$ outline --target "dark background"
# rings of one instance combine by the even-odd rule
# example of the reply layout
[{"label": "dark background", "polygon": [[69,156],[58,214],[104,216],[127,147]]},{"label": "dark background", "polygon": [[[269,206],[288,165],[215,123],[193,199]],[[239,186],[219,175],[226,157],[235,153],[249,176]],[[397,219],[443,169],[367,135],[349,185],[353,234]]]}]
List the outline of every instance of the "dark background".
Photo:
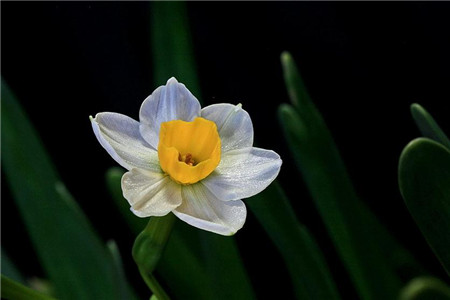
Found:
[{"label": "dark background", "polygon": [[[397,164],[402,148],[419,134],[409,113],[409,105],[414,102],[422,104],[435,118],[444,130],[449,131],[450,30],[449,3],[412,3],[247,2],[188,2],[187,6],[202,94],[201,99],[205,105],[219,102],[240,103],[251,115],[255,130],[255,137],[261,147],[273,149],[281,155],[284,162],[279,178],[295,209],[298,217],[314,234],[323,250],[344,298],[353,298],[355,294],[297,170],[282,135],[276,112],[279,105],[288,101],[279,60],[280,52],[289,50],[296,61],[311,95],[327,123],[343,156],[358,193],[394,235],[404,243],[434,274],[443,275],[442,271],[404,206],[397,185]],[[2,1],[2,77],[16,94],[44,142],[63,180],[104,239],[114,239],[118,242],[132,280],[140,280],[128,255],[134,238],[128,234],[120,217],[111,204],[104,182],[104,171],[116,164],[96,141],[87,116],[103,111],[116,111],[137,119],[141,103],[161,82],[155,83],[152,76],[152,57],[150,33],[151,3],[137,2],[129,3],[115,2],[31,3]],[[263,288],[272,284],[264,273],[276,274],[286,297],[292,296],[286,270],[277,252],[250,213],[243,230],[235,236],[259,297],[280,296],[279,291]],[[33,252],[27,249],[25,258],[22,249],[31,247],[5,181],[2,175],[2,246],[28,276],[43,276]],[[138,289],[146,296],[145,286],[138,282]]]}]

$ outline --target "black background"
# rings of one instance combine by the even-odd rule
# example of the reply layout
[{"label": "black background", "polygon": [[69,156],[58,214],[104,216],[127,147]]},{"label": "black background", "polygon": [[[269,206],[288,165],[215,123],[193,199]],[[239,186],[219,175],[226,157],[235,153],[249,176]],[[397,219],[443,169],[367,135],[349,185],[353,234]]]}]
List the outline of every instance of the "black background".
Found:
[{"label": "black background", "polygon": [[[405,208],[397,187],[397,164],[402,148],[419,134],[409,113],[409,105],[414,102],[422,104],[449,133],[450,23],[448,3],[398,2],[394,3],[318,2],[188,2],[187,6],[204,105],[222,102],[242,104],[252,117],[256,139],[261,147],[273,149],[281,155],[284,162],[279,178],[289,197],[299,218],[314,234],[323,250],[344,298],[351,298],[355,295],[299,174],[294,166],[276,117],[277,106],[288,101],[284,85],[279,58],[282,51],[289,50],[296,61],[311,95],[327,123],[340,149],[358,193],[394,235],[402,241],[434,274],[443,275],[441,269]],[[44,142],[63,180],[104,239],[117,239],[132,279],[145,297],[146,293],[128,256],[134,237],[128,234],[119,216],[112,206],[104,182],[104,173],[108,167],[116,165],[94,138],[88,116],[103,111],[116,111],[137,119],[140,104],[161,82],[155,84],[152,75],[152,57],[150,34],[151,2],[75,2],[71,3],[53,2],[40,3],[2,2],[2,77],[16,94]],[[263,233],[253,216],[249,213],[248,221],[236,238],[259,297],[280,296],[279,291],[264,287],[271,286],[267,273],[275,274],[286,297],[292,296],[286,271],[276,250]],[[5,181],[2,175],[2,245],[28,276],[43,275],[33,252],[20,249],[31,247]]]}]

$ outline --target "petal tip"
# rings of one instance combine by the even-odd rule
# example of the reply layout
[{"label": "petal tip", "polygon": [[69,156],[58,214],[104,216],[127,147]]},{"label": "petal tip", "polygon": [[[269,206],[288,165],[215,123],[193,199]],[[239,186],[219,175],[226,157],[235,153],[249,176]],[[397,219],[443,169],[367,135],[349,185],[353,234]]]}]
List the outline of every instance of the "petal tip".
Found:
[{"label": "petal tip", "polygon": [[89,120],[94,123],[98,123],[98,119],[97,121],[99,115],[103,114],[101,113],[96,113],[95,116],[89,115]]},{"label": "petal tip", "polygon": [[169,78],[166,84],[167,85],[173,84],[177,84],[179,83],[175,77],[170,77],[172,78]]},{"label": "petal tip", "polygon": [[132,207],[130,207],[130,211],[136,216],[140,218],[143,218],[150,217],[150,215],[148,215],[139,211],[140,210],[136,210]]}]

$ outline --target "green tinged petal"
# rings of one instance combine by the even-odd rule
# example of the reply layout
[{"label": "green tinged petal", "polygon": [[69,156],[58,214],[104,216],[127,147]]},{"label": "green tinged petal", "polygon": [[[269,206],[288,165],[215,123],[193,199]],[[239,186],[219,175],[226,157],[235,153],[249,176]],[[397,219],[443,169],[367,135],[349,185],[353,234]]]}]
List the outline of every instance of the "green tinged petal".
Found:
[{"label": "green tinged petal", "polygon": [[148,224],[148,220],[144,218],[140,218],[133,214],[130,208],[128,201],[124,198],[121,187],[121,179],[125,171],[123,168],[113,167],[108,169],[106,173],[106,185],[108,189],[114,203],[126,222],[132,230],[135,235],[139,234],[144,227]]},{"label": "green tinged petal", "polygon": [[[214,295],[210,284],[204,284],[211,279],[206,272],[204,264],[200,262],[199,254],[201,253],[200,241],[196,241],[194,232],[199,230],[193,229],[181,222],[176,222],[172,233],[170,236],[156,271],[169,286],[172,294],[178,299],[212,299]],[[130,210],[129,204],[123,196],[120,186],[121,178],[124,173],[123,169],[114,167],[108,170],[106,174],[107,186],[116,206],[128,225],[130,230],[134,235],[138,235],[146,225],[146,219],[136,217]]]}]

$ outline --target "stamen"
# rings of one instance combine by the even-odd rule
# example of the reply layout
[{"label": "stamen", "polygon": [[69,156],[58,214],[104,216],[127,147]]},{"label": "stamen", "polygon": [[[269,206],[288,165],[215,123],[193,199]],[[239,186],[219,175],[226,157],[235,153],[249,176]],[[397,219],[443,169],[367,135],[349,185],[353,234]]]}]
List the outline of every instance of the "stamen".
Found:
[{"label": "stamen", "polygon": [[189,152],[186,156],[185,163],[191,166],[192,166],[196,163],[195,162],[191,154]]},{"label": "stamen", "polygon": [[195,160],[193,158],[192,154],[188,153],[185,155],[181,155],[181,153],[179,153],[178,160],[181,162],[183,162],[190,166],[193,166],[195,164]]},{"label": "stamen", "polygon": [[193,184],[205,178],[213,172],[220,162],[221,154],[221,141],[218,133],[216,123],[199,117],[190,122],[175,120],[161,123],[160,132],[160,137],[158,147],[158,156],[162,170],[170,176],[173,181],[182,184]]}]

